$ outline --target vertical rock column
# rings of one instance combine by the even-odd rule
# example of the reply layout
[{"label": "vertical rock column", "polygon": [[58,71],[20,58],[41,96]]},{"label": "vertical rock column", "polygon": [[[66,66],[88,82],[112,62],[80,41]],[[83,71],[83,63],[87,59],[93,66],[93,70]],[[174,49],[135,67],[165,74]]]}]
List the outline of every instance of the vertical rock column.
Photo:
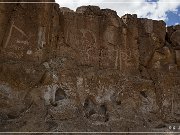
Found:
[{"label": "vertical rock column", "polygon": [[136,15],[133,15],[127,14],[122,17],[122,21],[124,22],[123,30],[122,34],[123,32],[122,38],[123,36],[123,44],[120,49],[121,50],[120,53],[121,56],[120,57],[121,67],[120,65],[122,72],[126,75],[138,75],[139,62],[139,58],[138,41],[138,20]]}]

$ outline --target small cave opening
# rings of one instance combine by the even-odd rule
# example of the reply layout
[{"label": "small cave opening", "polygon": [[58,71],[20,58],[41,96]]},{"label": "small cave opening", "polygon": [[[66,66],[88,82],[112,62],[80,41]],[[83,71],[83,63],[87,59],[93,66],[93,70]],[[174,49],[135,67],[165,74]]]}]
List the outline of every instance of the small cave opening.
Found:
[{"label": "small cave opening", "polygon": [[107,109],[105,105],[101,105],[100,108],[100,113],[104,115],[106,114]]},{"label": "small cave opening", "polygon": [[67,99],[67,96],[65,92],[62,88],[60,88],[56,91],[55,96],[55,101],[59,101],[65,99]]},{"label": "small cave opening", "polygon": [[92,108],[96,105],[95,104],[91,98],[87,98],[84,103],[84,107],[85,109]]},{"label": "small cave opening", "polygon": [[118,105],[121,105],[122,103],[122,102],[118,97],[115,102],[117,106]]},{"label": "small cave opening", "polygon": [[148,97],[145,91],[140,91],[140,94],[145,98],[147,98]]},{"label": "small cave opening", "polygon": [[7,114],[7,117],[10,119],[15,119],[19,116],[17,116],[13,114]]},{"label": "small cave opening", "polygon": [[109,116],[107,112],[107,106],[104,104],[100,106],[100,114],[104,115],[105,119],[104,122],[110,121],[109,120]]},{"label": "small cave opening", "polygon": [[93,99],[87,98],[85,101],[83,106],[85,110],[85,116],[88,118],[92,115],[96,113],[95,108],[96,105],[95,104],[92,100]]},{"label": "small cave opening", "polygon": [[88,118],[97,112],[93,109],[91,110],[90,110],[84,115]]},{"label": "small cave opening", "polygon": [[89,104],[89,99],[86,99],[83,106],[85,109],[88,108]]}]

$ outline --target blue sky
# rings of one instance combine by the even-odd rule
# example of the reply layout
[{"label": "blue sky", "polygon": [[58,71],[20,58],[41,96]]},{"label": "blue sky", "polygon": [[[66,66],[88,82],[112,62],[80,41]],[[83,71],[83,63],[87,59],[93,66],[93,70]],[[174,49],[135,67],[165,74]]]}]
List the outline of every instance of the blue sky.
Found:
[{"label": "blue sky", "polygon": [[177,14],[176,14],[172,12],[167,12],[167,16],[168,20],[166,20],[166,24],[169,25],[180,24],[180,8],[179,6],[178,10]]},{"label": "blue sky", "polygon": [[60,7],[67,7],[73,10],[76,10],[77,7],[84,5],[96,5],[100,7],[101,8],[109,8],[114,10],[117,11],[118,15],[121,16],[127,13],[133,14],[137,14],[139,16],[138,17],[154,19],[155,20],[164,20],[168,26],[171,25],[180,24],[180,0],[56,0],[60,5]]}]

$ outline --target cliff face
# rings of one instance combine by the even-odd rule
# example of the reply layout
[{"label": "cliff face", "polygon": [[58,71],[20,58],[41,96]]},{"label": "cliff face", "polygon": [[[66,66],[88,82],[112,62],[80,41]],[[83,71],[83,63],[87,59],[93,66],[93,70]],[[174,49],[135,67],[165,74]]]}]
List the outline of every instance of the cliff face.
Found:
[{"label": "cliff face", "polygon": [[27,4],[20,3],[16,4],[0,4],[0,97],[0,131],[87,131],[169,131],[169,125],[176,124],[180,122],[180,81],[179,77],[180,73],[180,25],[167,27],[163,21],[156,21],[148,19],[137,18],[137,16],[127,14],[120,18],[115,11],[108,9],[101,9],[95,6],[87,6],[79,7],[76,12],[66,8],[61,8],[56,4]]}]

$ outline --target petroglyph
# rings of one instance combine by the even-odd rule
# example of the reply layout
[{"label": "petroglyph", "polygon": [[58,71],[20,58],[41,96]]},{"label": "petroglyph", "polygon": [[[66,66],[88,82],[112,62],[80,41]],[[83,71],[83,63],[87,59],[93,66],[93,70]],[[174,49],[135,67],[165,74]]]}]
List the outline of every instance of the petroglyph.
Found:
[{"label": "petroglyph", "polygon": [[85,61],[88,63],[92,61],[97,57],[93,55],[93,54],[97,48],[95,45],[96,41],[96,38],[93,32],[89,30],[81,29],[80,31],[82,34],[82,36],[80,40],[80,43],[82,47],[81,54],[84,55],[85,55],[84,60]]},{"label": "petroglyph", "polygon": [[13,25],[13,23],[10,28],[10,29],[6,42],[4,46],[4,48],[6,48],[8,44],[12,33]]},{"label": "petroglyph", "polygon": [[29,42],[27,41],[21,41],[17,39],[16,43],[20,44],[29,45]]},{"label": "petroglyph", "polygon": [[96,38],[93,32],[89,30],[81,29],[80,31],[82,34],[83,35],[82,38],[83,43],[87,41],[88,42],[93,45],[95,44],[97,39]]},{"label": "petroglyph", "polygon": [[15,25],[14,24],[12,25],[14,29],[15,28],[17,30],[23,35],[28,38],[28,37],[23,30],[22,30]]},{"label": "petroglyph", "polygon": [[129,65],[130,67],[129,61],[133,60],[132,59],[132,54],[130,51],[129,54],[127,52],[121,51],[120,52],[120,71],[126,70],[128,67]]},{"label": "petroglyph", "polygon": [[100,61],[99,60],[100,64],[99,62],[101,68],[102,65],[103,68],[107,68],[118,69],[119,61],[119,50],[115,48],[115,44],[114,46],[110,45],[112,46],[102,46],[100,49],[100,53],[99,51],[100,55],[99,57]]},{"label": "petroglyph", "polygon": [[32,50],[28,50],[27,53],[27,55],[31,55],[32,54]]},{"label": "petroglyph", "polygon": [[20,32],[21,34],[27,38],[28,38],[28,37],[23,30],[22,30],[15,25],[14,22],[12,22],[8,36],[4,46],[4,48],[6,48],[9,42],[12,35],[13,28]]},{"label": "petroglyph", "polygon": [[115,50],[116,57],[115,60],[115,69],[118,69],[118,65],[119,55],[119,51],[117,50]]}]

